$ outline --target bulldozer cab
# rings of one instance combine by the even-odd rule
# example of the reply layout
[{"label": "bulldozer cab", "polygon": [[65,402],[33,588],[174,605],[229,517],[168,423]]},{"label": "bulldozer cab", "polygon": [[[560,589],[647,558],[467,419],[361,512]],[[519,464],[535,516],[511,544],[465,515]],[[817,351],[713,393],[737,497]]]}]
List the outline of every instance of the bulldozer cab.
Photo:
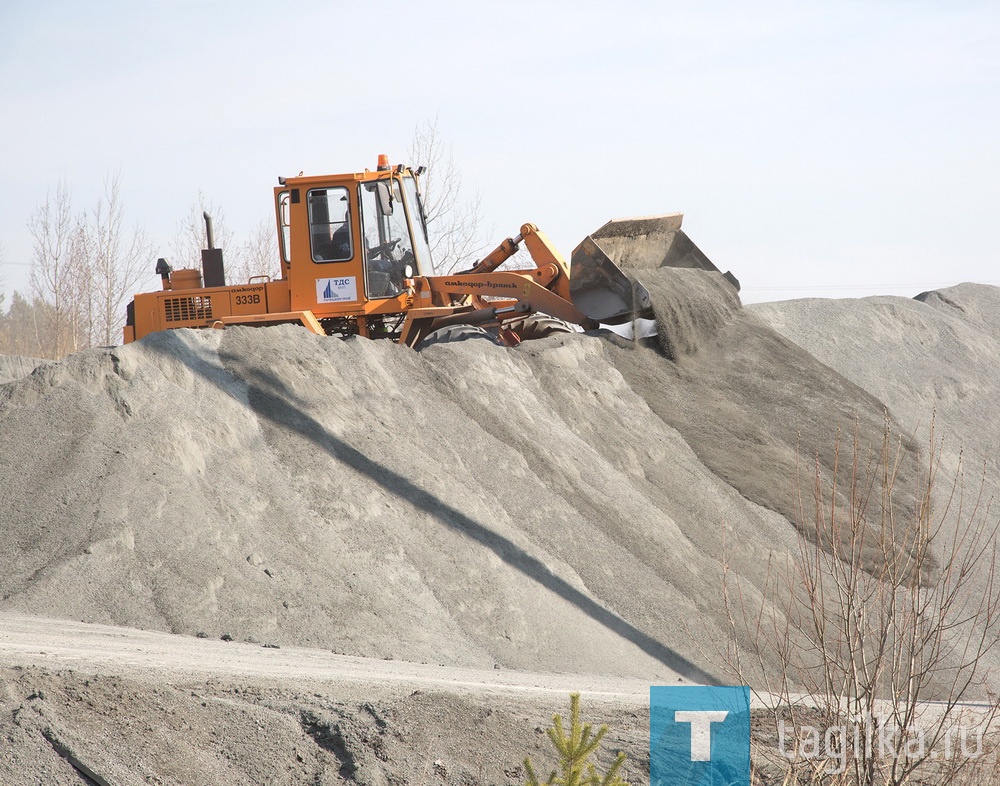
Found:
[{"label": "bulldozer cab", "polygon": [[401,312],[405,310],[406,278],[434,273],[425,220],[415,176],[408,168],[400,167],[390,170],[337,176],[287,178],[276,191],[276,210],[285,276],[289,283],[291,310],[312,310],[320,320],[365,311]]}]

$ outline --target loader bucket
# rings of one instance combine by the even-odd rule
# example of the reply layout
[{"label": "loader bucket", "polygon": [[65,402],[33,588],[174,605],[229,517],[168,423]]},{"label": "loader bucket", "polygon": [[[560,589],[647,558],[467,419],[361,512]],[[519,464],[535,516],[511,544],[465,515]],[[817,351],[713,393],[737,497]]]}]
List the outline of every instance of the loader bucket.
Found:
[{"label": "loader bucket", "polygon": [[623,270],[630,272],[668,267],[701,269],[721,273],[738,292],[741,286],[731,272],[722,273],[681,229],[683,213],[672,213],[656,216],[616,219],[608,222],[590,236],[603,250],[613,263]]},{"label": "loader bucket", "polygon": [[740,287],[739,282],[730,272],[722,273],[681,229],[683,214],[674,213],[655,216],[614,219],[590,235],[572,252],[570,293],[577,308],[591,318],[603,324],[617,326],[632,322],[633,338],[651,330],[653,312],[649,291],[641,284],[642,272],[665,267],[673,267],[705,270],[721,274],[738,293]]},{"label": "loader bucket", "polygon": [[574,305],[589,318],[604,324],[615,324],[633,319],[651,308],[649,294],[642,285],[626,276],[595,241],[592,236],[588,236],[571,254],[570,292]]}]

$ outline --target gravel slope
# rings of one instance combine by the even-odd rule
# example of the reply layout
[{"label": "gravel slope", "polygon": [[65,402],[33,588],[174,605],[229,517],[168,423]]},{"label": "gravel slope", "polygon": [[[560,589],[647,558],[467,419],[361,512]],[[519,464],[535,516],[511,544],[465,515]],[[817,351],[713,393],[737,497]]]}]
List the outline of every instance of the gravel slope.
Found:
[{"label": "gravel slope", "polygon": [[[832,479],[837,432],[856,428],[863,444],[876,445],[886,417],[908,434],[901,479],[914,486],[927,450],[926,424],[935,408],[945,476],[958,470],[959,447],[986,473],[988,493],[998,491],[1000,289],[967,285],[914,300],[797,301],[744,308],[719,277],[697,270],[641,270],[665,330],[655,346],[632,344],[609,334],[555,336],[510,350],[472,341],[415,352],[384,342],[322,338],[293,327],[166,332],[125,347],[93,349],[38,368],[32,360],[0,358],[0,491],[0,611],[247,642],[449,667],[601,676],[660,683],[724,681],[728,626],[721,597],[723,565],[737,574],[747,604],[760,604],[770,563],[798,550],[800,495],[815,471]],[[287,686],[228,717],[212,708],[231,707],[233,684],[215,690],[211,703],[190,702],[189,689],[128,682],[96,685],[87,676],[26,667],[2,655],[3,732],[14,741],[14,759],[1,759],[27,782],[73,783],[74,772],[38,776],[30,761],[61,761],[42,731],[49,727],[83,747],[135,737],[124,749],[153,774],[166,760],[141,759],[139,741],[162,729],[166,751],[189,726],[203,725],[178,760],[209,782],[334,782],[344,764],[335,726],[360,736],[356,756],[376,756],[385,727],[402,739],[422,717],[435,729],[477,724],[484,696],[411,712],[398,695],[374,713],[396,712],[397,724],[381,725],[356,697],[334,711],[338,687],[318,702]],[[424,768],[427,739],[417,734],[382,754]],[[228,746],[251,737],[257,724],[281,742],[262,759]],[[372,764],[357,782],[386,783],[391,770]],[[40,715],[29,696],[39,691],[59,698]],[[495,729],[522,745],[517,719]],[[145,734],[125,728],[155,706]],[[267,769],[302,755],[301,771]],[[260,703],[282,707],[264,721]],[[301,752],[309,739],[324,752]],[[72,704],[83,695],[94,712]],[[166,724],[171,710],[187,721]]]},{"label": "gravel slope", "polygon": [[[672,344],[662,352],[607,336],[563,335],[510,350],[472,341],[415,352],[388,343],[318,337],[292,327],[167,332],[126,347],[84,351],[0,388],[0,457],[4,518],[0,539],[0,608],[111,624],[325,648],[354,655],[459,665],[657,677],[679,673],[696,680],[722,679],[727,624],[721,609],[721,555],[726,552],[753,596],[765,584],[768,559],[795,549],[804,461],[832,473],[836,432],[857,422],[865,440],[879,439],[889,389],[870,389],[766,326],[762,310],[743,309],[722,278],[701,270],[642,271]],[[920,456],[911,446],[907,468]]]}]

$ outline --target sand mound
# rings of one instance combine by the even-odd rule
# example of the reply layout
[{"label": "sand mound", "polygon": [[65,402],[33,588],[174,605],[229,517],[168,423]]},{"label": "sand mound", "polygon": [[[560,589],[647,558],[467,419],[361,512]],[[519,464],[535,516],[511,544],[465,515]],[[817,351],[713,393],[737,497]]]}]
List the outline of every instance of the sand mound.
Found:
[{"label": "sand mound", "polygon": [[1000,343],[1000,287],[965,284],[914,298],[877,297],[854,300],[829,300],[809,299],[748,307],[754,314],[825,363],[890,405],[909,430],[928,424],[935,411],[940,421],[957,432],[951,443],[963,442],[969,447],[996,445],[1000,425],[994,416],[998,381],[996,366]]},{"label": "sand mound", "polygon": [[[640,273],[641,282],[650,290],[659,327],[659,344],[670,363],[658,362],[642,352],[619,352],[614,361],[634,389],[643,391],[645,402],[661,419],[675,427],[708,468],[751,500],[779,513],[808,532],[813,522],[801,509],[809,510],[813,498],[811,487],[816,470],[830,483],[841,450],[839,488],[849,488],[845,458],[856,433],[862,450],[879,450],[888,413],[884,403],[766,325],[763,321],[741,308],[735,291],[721,275],[700,270],[664,268]],[[912,480],[919,464],[918,450],[907,443],[900,475],[903,489]],[[904,515],[915,503],[909,491],[899,499]]]},{"label": "sand mound", "polygon": [[[1000,465],[995,448],[1000,442],[1000,421],[995,417],[1000,381],[995,369],[1000,352],[1000,288],[982,285],[966,284],[912,298],[880,297],[857,300],[804,300],[750,307],[755,315],[891,407],[903,431],[914,434],[915,441],[927,445],[929,427],[934,420],[936,440],[943,440],[940,453],[947,477],[957,472],[961,453],[969,476],[967,484],[970,493],[979,476],[986,475],[988,498],[1000,492]],[[823,330],[823,326],[837,325],[837,330]]]},{"label": "sand mound", "polygon": [[[915,443],[928,447],[932,438],[940,465],[936,490],[940,497],[935,520],[943,519],[946,527],[966,529],[972,515],[996,518],[996,501],[1000,499],[1000,459],[995,448],[1000,442],[1000,422],[996,417],[996,403],[1000,395],[1000,376],[995,372],[1000,354],[1000,288],[984,285],[965,284],[910,299],[895,297],[876,297],[857,300],[804,300],[750,306],[751,313],[890,406],[901,433],[911,433]],[[986,565],[970,589],[990,592]],[[944,503],[957,479],[954,502],[944,517]],[[1000,659],[993,653],[983,671],[1000,669]],[[946,543],[952,530],[947,528],[941,540]]]},{"label": "sand mound", "polygon": [[[419,690],[381,696],[380,686],[306,685],[298,688],[243,681],[192,683],[162,682],[158,684],[132,678],[0,667],[0,729],[6,748],[0,759],[0,783],[9,784],[39,783],[48,786],[76,786],[92,782],[68,763],[67,756],[110,784],[224,784],[235,786],[286,784],[382,786],[404,783],[524,783],[522,757],[530,754],[538,767],[548,767],[553,757],[542,731],[556,710],[565,712],[563,696],[550,696],[547,701],[459,695]],[[626,748],[630,754],[629,768],[632,775],[649,768],[642,751],[648,744],[648,721],[629,712],[587,703],[586,720],[612,724],[604,749]]]},{"label": "sand mound", "polygon": [[[769,557],[796,549],[797,481],[802,456],[829,474],[838,430],[858,428],[863,440],[880,440],[885,405],[910,413],[893,386],[875,390],[818,351],[812,354],[766,325],[765,312],[744,310],[715,273],[662,269],[642,271],[660,314],[672,316],[668,352],[601,336],[561,335],[509,350],[477,342],[432,347],[420,354],[385,342],[321,338],[292,327],[167,332],[121,348],[88,350],[0,387],[0,476],[4,477],[0,557],[0,607],[49,616],[263,642],[321,647],[350,654],[469,666],[615,674],[653,679],[711,679],[721,673],[726,626],[721,607],[721,554],[745,577],[749,602],[765,583]],[[916,304],[943,336],[957,318],[942,304]],[[904,344],[914,333],[909,325],[886,326]],[[840,335],[839,315],[825,323]]]},{"label": "sand mound", "polygon": [[466,665],[638,674],[682,672],[705,679],[692,663],[703,659],[685,628],[685,619],[722,636],[709,612],[720,575],[715,557],[725,525],[738,530],[749,551],[760,553],[789,536],[780,517],[754,507],[705,468],[675,431],[656,417],[605,357],[605,342],[581,335],[545,340],[518,352],[468,343],[416,353],[387,343],[319,338],[290,328],[164,333],[127,347],[86,351],[0,389],[0,453],[7,501],[0,553],[0,595],[3,607],[101,622],[325,647],[354,654]]}]

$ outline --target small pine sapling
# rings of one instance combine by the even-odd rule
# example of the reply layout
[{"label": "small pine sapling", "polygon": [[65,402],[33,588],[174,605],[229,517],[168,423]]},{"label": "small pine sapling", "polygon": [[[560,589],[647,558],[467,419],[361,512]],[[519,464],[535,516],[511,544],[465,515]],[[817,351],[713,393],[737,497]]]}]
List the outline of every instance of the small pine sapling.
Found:
[{"label": "small pine sapling", "polygon": [[559,770],[553,770],[547,780],[543,782],[538,779],[529,758],[525,759],[524,764],[527,775],[527,786],[629,786],[618,774],[626,759],[626,754],[621,751],[605,774],[600,773],[590,759],[597,750],[608,729],[607,725],[602,725],[594,735],[591,724],[581,724],[579,714],[579,693],[569,695],[572,702],[569,733],[564,729],[562,716],[558,714],[553,715],[553,726],[546,730],[560,757]]}]

